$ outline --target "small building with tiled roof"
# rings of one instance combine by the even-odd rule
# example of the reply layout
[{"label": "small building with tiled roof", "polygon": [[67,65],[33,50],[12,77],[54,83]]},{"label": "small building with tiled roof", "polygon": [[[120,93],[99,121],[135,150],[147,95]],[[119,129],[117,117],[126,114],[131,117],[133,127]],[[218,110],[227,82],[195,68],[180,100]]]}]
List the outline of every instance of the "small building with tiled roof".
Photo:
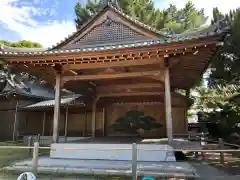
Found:
[{"label": "small building with tiled roof", "polygon": [[[35,134],[42,132],[42,116],[50,109],[42,109],[38,113],[34,112],[35,110],[30,111],[26,111],[24,107],[30,107],[35,104],[40,104],[44,102],[54,102],[54,88],[45,83],[41,83],[40,80],[32,80],[28,78],[23,78],[24,75],[18,74],[7,74],[1,71],[0,78],[0,121],[1,125],[0,130],[0,140],[13,140],[13,130],[15,129],[16,136],[19,135],[31,135]],[[74,94],[70,92],[62,90],[63,95],[68,97],[64,99],[69,99],[69,96],[73,96]],[[50,110],[51,115],[53,110]],[[37,126],[35,125],[40,124]]]},{"label": "small building with tiled roof", "polygon": [[[109,134],[113,131],[112,126],[120,117],[125,115],[128,111],[135,110],[141,111],[148,116],[153,118],[162,125],[162,128],[148,131],[141,136],[163,137],[167,137],[170,144],[174,133],[179,134],[187,132],[187,127],[188,91],[198,83],[204,71],[222,43],[228,30],[222,21],[205,29],[198,30],[177,35],[164,33],[140,22],[123,13],[117,4],[107,3],[100,12],[93,17],[77,31],[53,47],[48,49],[19,49],[2,47],[0,51],[0,58],[20,71],[27,72],[39,77],[56,87],[55,96],[55,102],[53,122],[53,142],[58,142],[59,124],[63,123],[60,117],[61,105],[60,107],[61,96],[60,89],[65,88],[79,94],[86,94],[89,100],[92,111],[87,113],[91,118],[88,123],[88,127],[94,138],[97,131],[101,131],[104,136]],[[181,95],[175,90],[182,89],[186,91],[186,95]],[[81,128],[72,122],[71,128]],[[81,112],[77,116],[81,118]],[[71,124],[71,118],[68,123]]]}]

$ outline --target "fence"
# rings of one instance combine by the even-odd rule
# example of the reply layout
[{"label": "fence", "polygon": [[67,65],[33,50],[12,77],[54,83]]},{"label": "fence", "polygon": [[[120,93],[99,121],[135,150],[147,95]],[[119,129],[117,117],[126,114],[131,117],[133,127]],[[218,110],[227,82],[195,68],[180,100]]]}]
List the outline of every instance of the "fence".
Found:
[{"label": "fence", "polygon": [[[29,142],[29,140],[30,138],[32,142],[38,141],[40,145],[45,145],[43,146],[50,145],[51,145],[52,141],[52,136],[40,136],[40,134],[36,135],[28,136],[23,136],[23,142],[26,146]],[[91,137],[71,137],[59,136],[59,143],[72,142],[73,142],[85,139],[89,139]]]},{"label": "fence", "polygon": [[[49,147],[41,147],[39,146],[39,142],[34,142],[34,144],[32,147],[30,142],[29,145],[30,146],[0,146],[0,148],[5,148],[28,149],[32,154],[32,171],[33,173],[37,173],[38,171],[39,150],[42,149],[52,149]],[[224,149],[224,143],[221,138],[220,140],[219,138],[219,145],[220,149],[216,150],[212,150],[194,149],[189,150],[183,149],[175,149],[172,151],[179,152],[192,152],[196,153],[197,152],[202,154],[202,158],[204,159],[204,153],[210,153],[214,152],[215,153],[219,153],[219,155],[220,163],[224,164],[224,153],[236,152],[240,152],[240,149]],[[133,143],[131,148],[125,149],[127,148],[121,149],[117,148],[114,150],[132,150],[132,179],[135,180],[136,180],[138,175],[137,160],[137,153],[138,147],[137,149],[137,144]],[[95,149],[91,148],[87,149],[86,148],[82,149],[70,148],[65,148],[65,150],[70,150],[68,151],[75,150],[80,150],[78,151],[85,150],[101,150],[106,151],[103,149]],[[151,149],[142,149],[140,150],[149,151],[154,151]],[[110,150],[112,149],[107,149]]]},{"label": "fence", "polygon": [[208,133],[202,133],[204,132],[200,133],[190,132],[189,133],[181,134],[175,134],[173,135],[175,139],[176,138],[184,138],[190,140],[194,140],[199,141],[203,138],[208,138],[206,137],[210,134]]}]

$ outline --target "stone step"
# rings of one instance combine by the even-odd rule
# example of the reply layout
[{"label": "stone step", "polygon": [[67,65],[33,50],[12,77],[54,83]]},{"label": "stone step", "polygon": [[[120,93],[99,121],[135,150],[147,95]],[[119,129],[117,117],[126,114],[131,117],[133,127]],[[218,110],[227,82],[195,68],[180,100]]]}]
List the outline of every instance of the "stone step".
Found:
[{"label": "stone step", "polygon": [[[69,163],[73,160],[61,160],[61,162],[65,161],[72,165],[67,166],[63,166],[64,162],[62,165],[62,167],[58,166],[55,166],[58,161],[59,164],[59,159],[57,160],[55,159],[51,161],[56,163],[46,164],[46,159],[42,159],[39,163],[38,173],[51,173],[49,174],[57,173],[78,174],[111,175],[122,175],[131,176],[132,171],[131,170],[131,166],[130,162],[115,162],[93,161],[80,165],[76,166],[76,161],[73,163]],[[147,163],[141,162],[138,166],[138,176],[147,176],[170,177],[180,177],[197,178],[198,175],[193,167],[187,163]],[[7,166],[6,170],[15,171],[20,171],[22,172],[27,171],[31,171],[32,169],[30,161],[28,162],[15,164],[14,166],[8,167]],[[117,164],[114,167],[113,164]]]}]

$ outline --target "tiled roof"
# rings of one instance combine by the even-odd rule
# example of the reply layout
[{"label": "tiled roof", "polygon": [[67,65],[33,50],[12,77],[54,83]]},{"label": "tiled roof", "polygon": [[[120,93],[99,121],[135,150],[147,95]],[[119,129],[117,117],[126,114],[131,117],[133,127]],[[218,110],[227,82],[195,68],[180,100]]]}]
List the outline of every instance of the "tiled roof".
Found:
[{"label": "tiled roof", "polygon": [[[31,98],[45,99],[46,100],[50,99],[54,99],[54,93],[55,95],[54,88],[53,88],[48,84],[42,84],[38,82],[31,82],[31,80],[28,80],[22,81],[19,74],[16,74],[16,77],[14,78],[4,76],[6,81],[6,86],[0,91],[0,95],[4,95],[4,96],[8,95],[12,95],[14,94],[23,96]],[[62,95],[65,96],[69,96],[75,94],[71,92],[63,89],[62,90]]]},{"label": "tiled roof", "polygon": [[91,18],[85,24],[81,26],[82,27],[75,32],[74,32],[63,40],[58,43],[50,48],[52,50],[56,48],[56,47],[62,43],[63,43],[71,39],[77,35],[95,18],[100,14],[106,10],[108,8],[109,8],[120,15],[136,24],[137,25],[148,30],[160,35],[163,36],[169,37],[168,33],[157,30],[157,29],[143,23],[139,21],[138,20],[131,17],[126,14],[121,10],[117,8],[113,5],[110,3],[108,3],[108,5],[102,8],[102,10],[98,13],[96,14]]},{"label": "tiled roof", "polygon": [[[50,107],[54,107],[55,103],[55,100],[49,100],[40,102],[30,105],[29,105],[21,108],[24,109],[33,109],[37,108]],[[82,96],[80,95],[73,95],[75,96],[67,97],[63,97],[61,100],[61,106],[67,105],[76,104],[76,100]],[[83,105],[84,107],[84,103],[80,101],[79,100],[77,104],[79,105]]]},{"label": "tiled roof", "polygon": [[4,47],[0,52],[0,56],[3,55],[10,55],[14,56],[21,55],[30,55],[37,56],[57,54],[65,53],[69,53],[88,52],[95,52],[99,51],[110,50],[128,48],[145,47],[153,45],[170,43],[177,42],[182,42],[188,40],[192,40],[201,38],[214,36],[222,33],[222,31],[217,31],[219,32],[212,32],[201,34],[201,33],[190,36],[186,36],[176,35],[175,37],[164,40],[163,39],[155,40],[149,40],[139,41],[128,43],[118,42],[111,44],[91,45],[87,47],[75,48],[71,49],[67,49],[53,50],[47,51],[27,52],[18,52],[12,51],[12,52],[4,50]]},{"label": "tiled roof", "polygon": [[8,78],[6,78],[7,83],[6,84],[5,88],[0,92],[0,95],[6,95],[15,94],[24,96],[32,98],[49,99],[53,99],[54,97],[54,92],[53,88],[45,86],[41,84],[33,83],[29,81],[21,82],[14,81],[14,79]]}]

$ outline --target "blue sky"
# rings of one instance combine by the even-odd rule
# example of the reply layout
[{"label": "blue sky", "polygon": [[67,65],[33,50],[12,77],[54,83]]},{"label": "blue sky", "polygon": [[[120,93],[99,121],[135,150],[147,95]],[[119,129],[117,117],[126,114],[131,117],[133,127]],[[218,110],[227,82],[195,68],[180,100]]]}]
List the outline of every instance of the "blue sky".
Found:
[{"label": "blue sky", "polygon": [[[45,47],[49,47],[55,44],[70,34],[75,31],[75,27],[73,19],[75,18],[74,10],[74,6],[77,1],[83,2],[87,0],[0,0],[0,39],[12,41],[23,40],[21,39],[29,40],[41,43]],[[238,7],[240,7],[240,0],[191,0],[198,8],[204,8],[207,15],[211,17],[211,12],[213,7],[218,7],[223,12],[227,12],[231,9]],[[180,8],[183,7],[188,0],[154,0],[156,7],[161,8],[166,8],[171,3],[176,5]]]}]

